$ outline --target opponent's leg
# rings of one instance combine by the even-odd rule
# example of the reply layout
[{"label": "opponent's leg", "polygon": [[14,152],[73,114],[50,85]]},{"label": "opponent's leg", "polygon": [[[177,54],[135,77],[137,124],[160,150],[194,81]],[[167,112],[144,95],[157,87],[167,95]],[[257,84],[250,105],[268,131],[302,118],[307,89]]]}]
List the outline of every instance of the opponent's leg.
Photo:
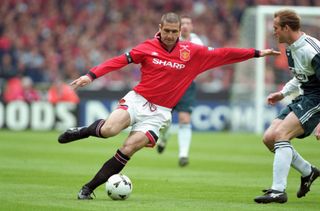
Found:
[{"label": "opponent's leg", "polygon": [[264,190],[265,194],[254,199],[256,203],[272,203],[270,202],[285,203],[287,200],[287,195],[285,192],[286,185],[287,183],[287,177],[290,169],[290,165],[292,160],[292,152],[291,145],[289,141],[280,141],[275,144],[275,153],[273,165],[273,183],[271,189],[267,190]]},{"label": "opponent's leg", "polygon": [[[297,197],[300,198],[304,196],[310,191],[310,187],[314,180],[315,180],[319,177],[320,173],[320,172],[317,168],[313,166],[307,161],[291,146],[293,154],[293,160],[292,158],[291,166],[299,172],[301,173],[301,183],[298,191],[297,192]],[[276,127],[280,124],[282,120],[278,119],[275,119],[270,126],[266,131],[264,135],[263,140],[264,143],[270,151],[274,152],[274,134],[273,132]]]},{"label": "opponent's leg", "polygon": [[160,133],[159,138],[157,144],[157,150],[159,154],[163,153],[167,145],[168,140],[171,134],[170,133],[170,125],[166,127],[165,127],[160,130]]},{"label": "opponent's leg", "polygon": [[313,166],[307,161],[303,159],[303,158],[297,151],[293,149],[293,160],[291,165],[298,171],[301,173],[301,181],[299,189],[297,192],[297,197],[300,198],[305,196],[310,190],[310,188],[312,184],[320,175],[320,170]]},{"label": "opponent's leg", "polygon": [[191,124],[180,124],[179,127],[178,137],[179,149],[179,165],[182,167],[188,165],[189,161],[189,153],[191,142],[192,133]]},{"label": "opponent's leg", "polygon": [[178,134],[179,154],[179,166],[183,167],[189,164],[189,152],[191,144],[192,132],[191,121],[191,117],[190,112],[181,111],[180,113],[179,111],[179,129]]}]

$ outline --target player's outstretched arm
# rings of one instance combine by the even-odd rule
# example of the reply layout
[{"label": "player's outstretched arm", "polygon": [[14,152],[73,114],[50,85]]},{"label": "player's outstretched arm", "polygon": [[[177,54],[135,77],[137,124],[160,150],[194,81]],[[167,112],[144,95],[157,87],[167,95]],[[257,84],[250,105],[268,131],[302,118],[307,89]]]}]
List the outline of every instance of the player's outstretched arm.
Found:
[{"label": "player's outstretched arm", "polygon": [[260,50],[260,55],[259,55],[260,57],[271,56],[276,56],[281,54],[281,52],[279,51],[277,51],[273,49],[263,49],[265,50]]},{"label": "player's outstretched arm", "polygon": [[92,81],[90,77],[86,75],[82,76],[70,83],[70,85],[75,91],[78,87],[82,87],[87,85],[91,83]]}]

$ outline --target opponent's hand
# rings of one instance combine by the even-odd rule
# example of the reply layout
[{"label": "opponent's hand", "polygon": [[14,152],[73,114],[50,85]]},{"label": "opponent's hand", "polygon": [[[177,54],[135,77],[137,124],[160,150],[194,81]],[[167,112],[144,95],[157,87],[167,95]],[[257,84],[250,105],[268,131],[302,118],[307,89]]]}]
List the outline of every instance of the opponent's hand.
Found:
[{"label": "opponent's hand", "polygon": [[315,131],[315,136],[317,140],[320,140],[320,123],[319,123],[316,128]]},{"label": "opponent's hand", "polygon": [[274,92],[276,93],[272,93],[268,95],[267,99],[267,103],[270,105],[274,105],[278,102],[282,100],[284,97],[282,93],[280,92]]},{"label": "opponent's hand", "polygon": [[92,81],[89,76],[85,75],[83,76],[82,76],[70,83],[70,85],[75,91],[78,87],[82,87],[87,85],[91,83]]},{"label": "opponent's hand", "polygon": [[281,53],[280,51],[276,51],[273,49],[263,49],[265,50],[260,50],[260,57],[269,56],[276,56],[281,54]]}]

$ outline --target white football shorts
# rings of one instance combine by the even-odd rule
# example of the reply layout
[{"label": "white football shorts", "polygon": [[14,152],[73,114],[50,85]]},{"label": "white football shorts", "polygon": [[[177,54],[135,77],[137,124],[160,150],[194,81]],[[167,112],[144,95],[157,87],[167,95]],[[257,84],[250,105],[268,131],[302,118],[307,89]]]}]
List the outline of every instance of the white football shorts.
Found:
[{"label": "white football shorts", "polygon": [[118,108],[123,109],[128,111],[131,119],[131,124],[132,128],[131,131],[138,131],[142,132],[146,134],[150,141],[149,147],[154,147],[158,139],[160,129],[167,127],[171,124],[172,116],[171,111],[172,109],[157,105],[150,102],[140,95],[134,91],[130,91],[120,100]]}]

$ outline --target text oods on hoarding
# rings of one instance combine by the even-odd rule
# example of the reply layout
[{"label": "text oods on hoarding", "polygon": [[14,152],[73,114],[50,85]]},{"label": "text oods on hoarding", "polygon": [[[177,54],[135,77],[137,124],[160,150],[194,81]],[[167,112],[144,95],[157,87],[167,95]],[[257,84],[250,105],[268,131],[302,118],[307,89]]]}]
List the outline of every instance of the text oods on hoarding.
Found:
[{"label": "text oods on hoarding", "polygon": [[76,111],[77,105],[73,103],[59,103],[55,105],[51,104],[52,103],[42,101],[38,102],[28,103],[21,101],[15,101],[5,105],[0,102],[0,128],[5,127],[11,130],[24,130],[29,128],[33,130],[50,130],[54,129],[63,130],[67,128],[76,126],[77,124]]}]

